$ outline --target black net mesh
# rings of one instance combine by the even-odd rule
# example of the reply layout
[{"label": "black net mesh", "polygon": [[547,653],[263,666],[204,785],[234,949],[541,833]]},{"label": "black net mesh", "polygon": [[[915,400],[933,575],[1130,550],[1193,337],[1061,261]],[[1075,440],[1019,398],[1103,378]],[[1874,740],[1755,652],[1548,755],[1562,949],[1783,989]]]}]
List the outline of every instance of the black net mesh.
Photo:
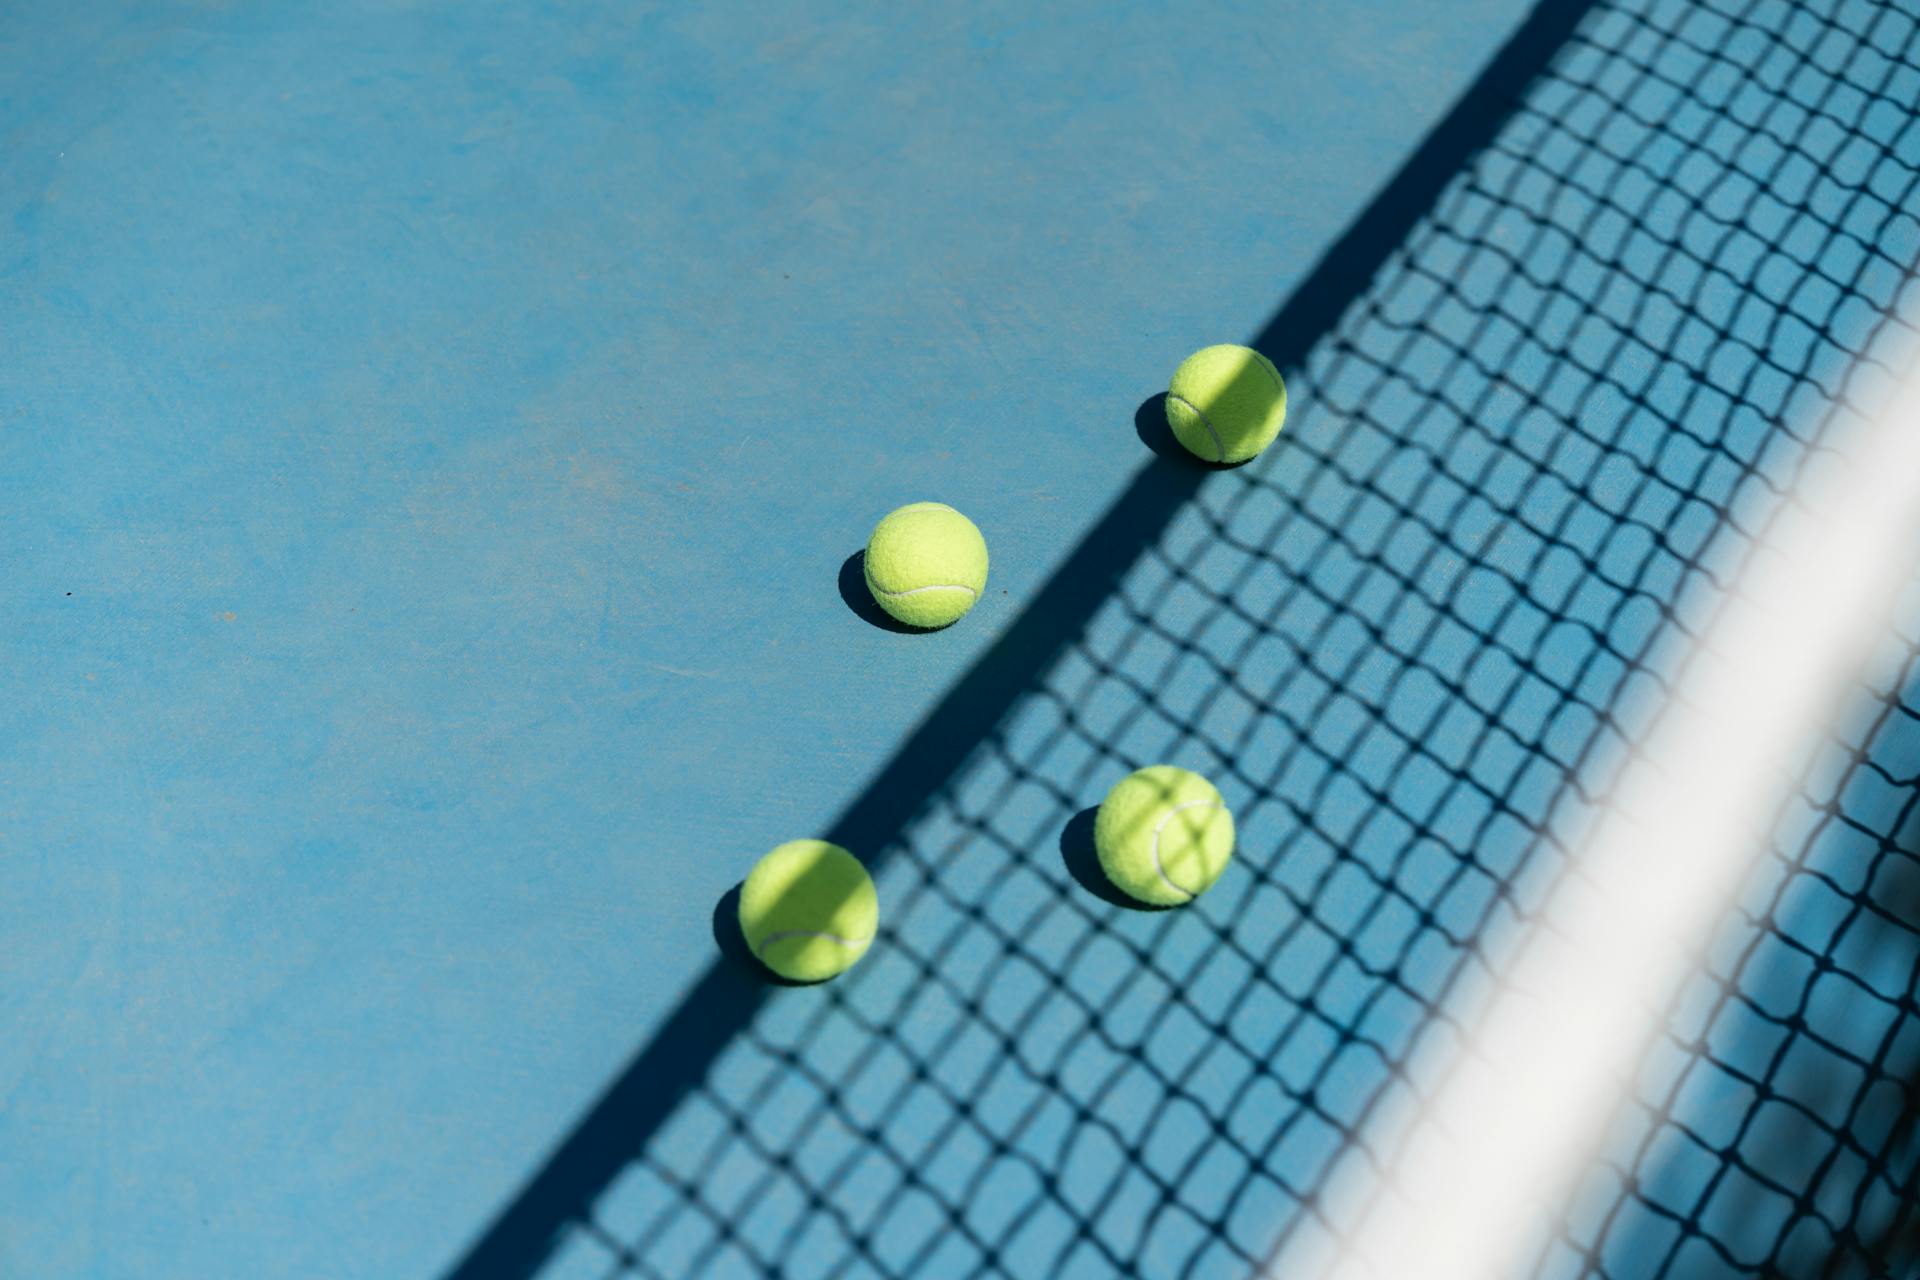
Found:
[{"label": "black net mesh", "polygon": [[1851,1277],[1920,1276],[1920,938],[1920,579],[1908,587],[1903,616],[1861,698],[1836,719],[1833,735],[1788,794],[1773,845],[1704,955],[1700,972],[1678,1000],[1616,1126],[1611,1157],[1592,1166],[1573,1215],[1559,1224],[1534,1274],[1553,1277],[1728,1276]]},{"label": "black net mesh", "polygon": [[[1661,693],[1660,675],[1840,416],[1873,413],[1894,386],[1919,301],[1907,284],[1920,244],[1920,4],[1913,0],[1622,0],[1574,12],[1480,137],[1464,143],[1385,246],[1307,332],[1281,321],[1257,341],[1287,372],[1295,411],[1279,444],[1247,468],[1206,473],[1166,451],[1067,568],[1124,542],[1110,579],[1051,588],[1098,594],[995,705],[944,708],[984,732],[915,795],[863,799],[836,833],[875,867],[885,911],[881,940],[853,973],[823,988],[763,991],[749,964],[723,965],[465,1264],[463,1273],[568,1276],[1242,1276],[1341,1226],[1338,1191],[1368,1176],[1368,1118],[1443,1036],[1442,997],[1524,923]],[[1648,1066],[1620,1146],[1534,1261],[1549,1276],[1914,1275],[1920,931],[1920,628],[1888,638],[1888,665],[1787,804],[1775,847]],[[1124,771],[1165,759],[1211,776],[1237,814],[1240,852],[1222,883],[1190,908],[1148,913],[1118,902],[1091,859],[1089,809]]]}]

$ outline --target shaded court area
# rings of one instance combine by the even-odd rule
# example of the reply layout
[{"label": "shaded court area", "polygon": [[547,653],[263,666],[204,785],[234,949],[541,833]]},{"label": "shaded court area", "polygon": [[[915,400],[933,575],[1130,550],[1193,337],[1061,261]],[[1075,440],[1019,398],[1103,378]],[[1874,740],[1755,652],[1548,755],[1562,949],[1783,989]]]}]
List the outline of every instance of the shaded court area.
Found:
[{"label": "shaded court area", "polygon": [[[1278,445],[1245,468],[1208,471],[1180,454],[1149,399],[1137,427],[1155,455],[1021,615],[825,835],[868,861],[884,902],[881,936],[858,969],[823,988],[773,988],[738,954],[718,960],[449,1276],[1233,1276],[1254,1274],[1310,1237],[1340,1234],[1335,1193],[1378,1172],[1368,1118],[1448,1044],[1443,1001],[1465,973],[1495,967],[1662,695],[1661,675],[1733,568],[1755,553],[1763,515],[1816,469],[1824,430],[1881,407],[1911,366],[1920,234],[1920,10],[1905,0],[1615,0],[1543,4],[1253,343],[1287,375],[1293,412]],[[1573,1215],[1536,1249],[1537,1276],[1900,1276],[1914,1266],[1920,993],[1920,586],[1860,707],[1836,709],[1834,744],[1783,797],[1777,842],[1640,1083],[1632,1127]],[[1214,778],[1240,827],[1236,861],[1209,895],[1174,912],[1136,911],[1101,887],[1086,812],[1124,772],[1161,760]]]}]

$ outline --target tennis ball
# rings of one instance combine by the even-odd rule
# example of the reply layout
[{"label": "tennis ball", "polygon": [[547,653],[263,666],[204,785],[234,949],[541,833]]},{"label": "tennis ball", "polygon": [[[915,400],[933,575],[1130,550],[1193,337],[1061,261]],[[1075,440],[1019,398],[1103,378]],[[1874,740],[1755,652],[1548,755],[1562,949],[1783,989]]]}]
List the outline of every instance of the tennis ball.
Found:
[{"label": "tennis ball", "polygon": [[1274,365],[1263,355],[1247,347],[1227,344],[1205,347],[1185,359],[1173,375],[1166,402],[1167,419],[1176,438],[1193,454],[1212,463],[1237,463],[1251,458],[1268,446],[1279,433],[1285,420],[1287,399],[1284,381]]},{"label": "tennis ball", "polygon": [[941,628],[958,620],[974,606],[984,588],[988,573],[988,553],[979,528],[955,509],[936,502],[920,502],[901,507],[882,519],[871,535],[864,556],[865,580],[877,603],[896,620],[921,628]]},{"label": "tennis ball", "polygon": [[862,864],[848,851],[824,840],[806,839],[784,843],[763,856],[741,887],[739,910],[740,928],[751,951],[773,972],[793,981],[818,982],[846,971],[865,954],[877,931],[879,908],[874,884]]},{"label": "tennis ball", "polygon": [[1096,814],[1094,835],[1099,861],[1111,882],[1137,900],[1156,905],[1175,905],[1189,901],[1212,886],[1227,865],[1234,847],[1234,821],[1215,786],[1196,773],[1170,765],[1154,765],[1129,774],[1114,786]]}]

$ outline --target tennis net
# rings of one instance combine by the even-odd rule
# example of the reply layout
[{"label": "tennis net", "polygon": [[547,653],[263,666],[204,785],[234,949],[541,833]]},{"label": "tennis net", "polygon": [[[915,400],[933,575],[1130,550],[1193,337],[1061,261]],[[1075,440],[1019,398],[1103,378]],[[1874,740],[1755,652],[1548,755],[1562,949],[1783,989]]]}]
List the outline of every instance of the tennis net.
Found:
[{"label": "tennis net", "polygon": [[[885,908],[882,936],[859,968],[826,987],[764,995],[744,963],[721,966],[461,1265],[460,1276],[1227,1276],[1257,1273],[1307,1238],[1341,1236],[1340,1191],[1377,1170],[1369,1122],[1446,1041],[1447,996],[1528,922],[1657,706],[1690,624],[1759,548],[1766,513],[1793,493],[1836,421],[1875,413],[1900,380],[1920,310],[1911,275],[1920,247],[1920,6],[1909,0],[1618,0],[1544,6],[1425,150],[1254,343],[1287,372],[1295,411],[1279,444],[1246,468],[1204,473],[1167,449],[939,714],[965,741],[936,748],[930,726],[829,834],[871,861]],[[1912,1276],[1920,1181],[1920,580],[1876,682],[1834,720],[1832,746],[1789,787],[1772,847],[1635,1089],[1634,1128],[1533,1258],[1540,1276]],[[1165,759],[1216,780],[1240,825],[1236,864],[1208,896],[1174,913],[1136,912],[1115,899],[1090,856],[1090,808],[1126,770]]]}]

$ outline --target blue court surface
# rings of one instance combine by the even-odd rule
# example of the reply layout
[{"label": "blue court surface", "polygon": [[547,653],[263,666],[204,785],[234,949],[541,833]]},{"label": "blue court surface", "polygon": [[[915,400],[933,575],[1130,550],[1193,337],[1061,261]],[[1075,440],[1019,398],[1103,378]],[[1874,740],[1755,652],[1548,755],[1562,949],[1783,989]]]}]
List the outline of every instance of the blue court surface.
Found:
[{"label": "blue court surface", "polygon": [[[1755,515],[1805,473],[1826,425],[1884,400],[1920,318],[1920,0],[1278,0],[1265,4],[673,5],[606,0],[23,0],[0,17],[0,1264],[11,1277],[1247,1276],[1342,1228],[1331,1192],[1382,1164],[1367,1123],[1427,1054],[1445,993],[1529,910],[1659,690],[1688,618],[1754,547]],[[1912,1276],[1920,1099],[1920,624],[1888,639],[1888,670],[1784,802],[1776,844],[1650,1064],[1619,1156],[1537,1250],[1541,1277]],[[768,847],[805,835],[847,845],[879,884],[882,934],[855,971],[815,988],[769,983],[731,924],[738,881]],[[1136,911],[1105,884],[1090,851],[1090,810],[1122,774],[1164,759],[1208,774],[1237,815],[1240,850],[1218,887],[1188,908]],[[923,498],[952,503],[985,531],[993,573],[973,614],[929,635],[883,625],[853,558],[880,514]],[[1250,343],[1287,374],[1292,410],[1279,443],[1242,468],[1200,466],[1166,432],[1160,396],[1182,356],[1212,342]]]}]

